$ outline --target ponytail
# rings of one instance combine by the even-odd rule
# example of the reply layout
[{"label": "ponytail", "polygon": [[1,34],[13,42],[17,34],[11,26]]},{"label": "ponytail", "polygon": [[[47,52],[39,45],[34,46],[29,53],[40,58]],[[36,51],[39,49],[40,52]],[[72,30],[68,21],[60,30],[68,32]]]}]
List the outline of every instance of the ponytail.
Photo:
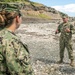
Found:
[{"label": "ponytail", "polygon": [[4,28],[9,25],[13,22],[14,15],[12,15],[13,12],[10,13],[4,10],[3,10],[1,11],[0,12],[0,28]]},{"label": "ponytail", "polygon": [[17,15],[18,16],[20,17],[21,16],[20,11],[13,9],[2,9],[4,10],[0,11],[0,29],[1,27],[4,28],[10,26],[12,24],[14,17],[15,19]]},{"label": "ponytail", "polygon": [[4,26],[5,22],[4,18],[2,14],[0,14],[0,26]]}]

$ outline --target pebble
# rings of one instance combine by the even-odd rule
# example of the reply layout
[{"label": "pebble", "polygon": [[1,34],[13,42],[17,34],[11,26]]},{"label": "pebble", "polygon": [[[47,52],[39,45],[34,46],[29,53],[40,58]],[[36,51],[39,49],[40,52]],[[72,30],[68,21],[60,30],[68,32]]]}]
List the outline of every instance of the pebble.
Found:
[{"label": "pebble", "polygon": [[[18,29],[16,33],[17,33],[18,36],[20,36],[22,42],[28,45],[30,52],[32,60],[30,61],[32,61],[32,65],[35,75],[75,75],[75,67],[71,67],[69,64],[69,63],[68,55],[67,51],[65,51],[65,52],[64,56],[65,54],[64,61],[67,62],[68,62],[68,63],[58,64],[55,62],[59,60],[59,38],[60,34],[55,35],[55,33],[54,35],[56,29],[58,25],[54,23],[40,23],[36,24],[32,23],[33,24],[22,24],[19,29]],[[75,51],[75,44],[73,41],[73,48]],[[73,40],[75,40],[75,35],[73,35]],[[75,54],[74,57],[75,59]]]}]

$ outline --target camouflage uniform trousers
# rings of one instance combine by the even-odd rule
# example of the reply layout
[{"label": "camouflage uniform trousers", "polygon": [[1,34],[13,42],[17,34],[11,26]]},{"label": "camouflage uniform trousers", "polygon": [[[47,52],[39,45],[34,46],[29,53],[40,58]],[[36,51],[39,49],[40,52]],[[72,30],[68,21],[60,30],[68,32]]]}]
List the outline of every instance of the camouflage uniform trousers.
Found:
[{"label": "camouflage uniform trousers", "polygon": [[69,39],[65,39],[61,37],[60,38],[59,42],[60,40],[59,44],[60,48],[60,58],[63,59],[64,57],[64,53],[65,47],[67,49],[68,53],[69,59],[73,60],[74,58],[73,57],[73,53],[72,44],[72,40],[71,39],[67,40]]}]

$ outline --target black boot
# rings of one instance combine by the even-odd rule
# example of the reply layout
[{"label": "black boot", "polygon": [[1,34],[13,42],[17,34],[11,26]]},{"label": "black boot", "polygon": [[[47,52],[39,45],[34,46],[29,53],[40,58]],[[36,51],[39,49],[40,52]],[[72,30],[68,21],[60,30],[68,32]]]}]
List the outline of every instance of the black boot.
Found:
[{"label": "black boot", "polygon": [[75,60],[71,59],[70,66],[74,67],[74,61]]},{"label": "black boot", "polygon": [[60,59],[60,60],[56,62],[59,64],[63,63],[63,59]]}]

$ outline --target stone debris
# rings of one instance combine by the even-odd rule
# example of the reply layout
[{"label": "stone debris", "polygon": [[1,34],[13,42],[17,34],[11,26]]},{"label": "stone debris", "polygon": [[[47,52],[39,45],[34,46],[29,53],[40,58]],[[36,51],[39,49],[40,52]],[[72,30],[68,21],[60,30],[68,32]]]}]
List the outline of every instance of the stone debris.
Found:
[{"label": "stone debris", "polygon": [[56,63],[50,64],[45,64],[45,63],[38,60],[34,63],[33,62],[33,67],[35,75],[75,75],[75,67],[72,67],[68,65],[62,64],[54,64]]},{"label": "stone debris", "polygon": [[[23,43],[27,44],[30,51],[31,57],[32,65],[35,75],[75,75],[75,67],[71,67],[69,64],[70,62],[68,57],[68,53],[66,49],[64,55],[64,63],[60,64],[55,63],[59,60],[59,36],[60,34],[55,35],[55,31],[58,25],[54,23],[35,23],[37,24],[31,23],[33,24],[22,24],[18,30],[16,31],[18,32],[16,32],[18,36],[20,36],[22,42],[23,40]],[[75,39],[75,35],[73,35],[73,43],[74,57],[75,59],[75,41],[74,41]]]}]

